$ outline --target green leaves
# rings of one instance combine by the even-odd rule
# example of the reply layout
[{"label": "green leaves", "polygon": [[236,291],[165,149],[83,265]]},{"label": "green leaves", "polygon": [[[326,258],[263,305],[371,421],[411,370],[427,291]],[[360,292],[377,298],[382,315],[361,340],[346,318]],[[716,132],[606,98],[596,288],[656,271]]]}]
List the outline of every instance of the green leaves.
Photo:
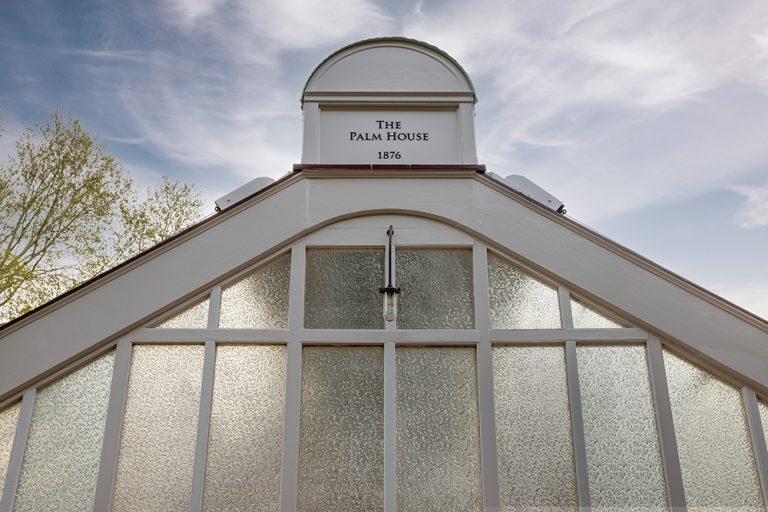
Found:
[{"label": "green leaves", "polygon": [[183,229],[201,217],[202,203],[193,186],[163,177],[161,185],[147,191],[146,198],[141,200],[133,182],[119,163],[73,118],[64,119],[55,111],[47,124],[27,129],[16,143],[16,152],[0,165],[0,322],[7,321],[27,311]]}]

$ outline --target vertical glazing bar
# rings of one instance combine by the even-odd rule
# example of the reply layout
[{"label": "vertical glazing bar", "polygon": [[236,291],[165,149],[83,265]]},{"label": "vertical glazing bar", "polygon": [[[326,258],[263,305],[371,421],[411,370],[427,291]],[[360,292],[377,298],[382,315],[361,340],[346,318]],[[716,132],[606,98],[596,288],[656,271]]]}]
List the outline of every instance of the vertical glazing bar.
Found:
[{"label": "vertical glazing bar", "polygon": [[216,286],[210,291],[209,308],[207,325],[208,329],[213,329],[218,328],[220,315],[222,291],[220,286]]},{"label": "vertical glazing bar", "polygon": [[561,285],[558,289],[559,306],[560,308],[561,325],[563,329],[572,329],[574,324],[573,323],[572,313],[569,290]]},{"label": "vertical glazing bar", "polygon": [[1,501],[0,502],[0,511],[5,512],[12,512],[16,495],[18,485],[32,417],[36,395],[36,388],[29,388],[23,394],[21,409],[18,418],[16,431],[11,451],[7,473]]},{"label": "vertical glazing bar", "polygon": [[647,356],[655,408],[658,433],[667,491],[668,505],[673,512],[682,512],[686,510],[686,504],[679,457],[675,435],[670,400],[661,344],[658,338],[650,335],[647,344]]},{"label": "vertical glazing bar", "polygon": [[295,512],[297,505],[300,429],[301,402],[302,356],[300,333],[303,326],[304,312],[305,264],[306,245],[300,242],[293,246],[291,253],[291,272],[289,302],[289,323],[290,337],[287,348],[285,407],[282,454],[281,495],[281,512]]},{"label": "vertical glazing bar", "polygon": [[117,343],[107,414],[94,502],[94,512],[108,512],[111,508],[122,431],[123,417],[126,403],[132,353],[132,342],[128,339],[122,339]]},{"label": "vertical glazing bar", "polygon": [[591,510],[591,501],[589,491],[589,482],[584,429],[578,372],[576,345],[575,341],[566,341],[565,348],[567,382],[574,454],[577,489],[580,511],[586,511]]},{"label": "vertical glazing bar", "polygon": [[768,451],[756,395],[754,391],[746,387],[742,387],[742,393],[743,401],[758,473],[764,501],[764,506],[768,507]]},{"label": "vertical glazing bar", "polygon": [[[201,393],[197,432],[190,505],[190,512],[198,512],[202,510],[208,444],[210,429],[210,420],[212,404],[216,354],[216,341],[207,340],[205,346]],[[209,328],[212,318],[209,314]],[[213,304],[213,293],[211,297],[211,304]]]},{"label": "vertical glazing bar", "polygon": [[[565,341],[566,372],[570,414],[576,478],[579,507],[581,511],[587,511],[591,509],[591,502],[589,490],[589,480],[581,399],[576,348],[576,341]],[[561,285],[558,290],[561,324],[563,329],[573,329],[573,323],[569,290]]]},{"label": "vertical glazing bar", "polygon": [[473,275],[474,285],[475,323],[479,336],[476,355],[477,363],[478,406],[480,427],[481,460],[484,510],[488,512],[500,510],[500,503],[496,443],[496,428],[493,383],[492,348],[489,335],[490,323],[490,308],[487,259],[487,248],[483,243],[475,242],[473,248]]},{"label": "vertical glazing bar", "polygon": [[396,450],[396,378],[395,355],[395,342],[385,342],[384,347],[384,464],[384,512],[396,512],[396,475],[397,471]]}]

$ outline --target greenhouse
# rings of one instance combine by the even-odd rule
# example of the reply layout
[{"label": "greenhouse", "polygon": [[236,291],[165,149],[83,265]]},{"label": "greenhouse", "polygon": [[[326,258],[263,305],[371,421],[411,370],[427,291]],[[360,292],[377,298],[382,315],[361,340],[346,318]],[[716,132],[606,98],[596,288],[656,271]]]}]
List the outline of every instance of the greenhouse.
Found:
[{"label": "greenhouse", "polygon": [[498,176],[477,162],[474,127],[475,89],[463,68],[446,53],[426,43],[400,38],[364,40],[333,53],[311,74],[303,91],[304,133],[301,162],[278,181],[257,179],[218,201],[218,213],[0,329],[0,511],[408,511],[765,510],[768,497],[768,323],[568,218],[558,200],[526,181]]}]

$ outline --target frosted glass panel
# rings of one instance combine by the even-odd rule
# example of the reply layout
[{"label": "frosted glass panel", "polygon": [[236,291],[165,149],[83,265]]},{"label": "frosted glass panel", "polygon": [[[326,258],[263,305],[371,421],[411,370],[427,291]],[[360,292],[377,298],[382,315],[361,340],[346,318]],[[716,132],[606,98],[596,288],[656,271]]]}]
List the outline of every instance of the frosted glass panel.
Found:
[{"label": "frosted glass panel", "polygon": [[685,493],[689,510],[710,510],[717,507],[727,508],[732,511],[763,510],[756,470],[740,392],[717,379],[712,375],[665,351],[664,357]]},{"label": "frosted glass panel", "polygon": [[288,312],[290,269],[290,252],[265,264],[247,277],[232,285],[222,290],[222,298],[219,323],[220,328],[282,329],[288,327]]},{"label": "frosted glass panel", "polygon": [[488,259],[491,317],[491,328],[496,329],[516,329],[561,328],[557,291],[528,275],[496,255],[489,253]]},{"label": "frosted glass panel", "polygon": [[204,499],[204,511],[216,511],[264,512],[279,509],[280,478],[286,360],[286,346],[225,346],[217,347],[217,354],[209,439]]},{"label": "frosted glass panel", "polygon": [[585,306],[576,300],[571,300],[571,306],[574,328],[621,328],[622,326],[606,317],[594,310]]},{"label": "frosted glass panel", "polygon": [[399,300],[399,309],[397,317],[397,327],[401,329],[470,329],[474,327],[473,285],[472,272],[472,251],[468,249],[396,249],[396,283],[402,290]]},{"label": "frosted glass panel", "polygon": [[306,256],[305,315],[304,325],[308,328],[367,329],[382,329],[384,325],[383,314],[383,299],[378,288],[384,286],[384,251],[377,249],[308,249]]},{"label": "frosted glass panel", "polygon": [[0,411],[0,500],[2,500],[3,487],[5,482],[16,428],[21,405],[20,402]]},{"label": "frosted glass panel", "polygon": [[515,347],[495,346],[493,350],[493,371],[497,442],[498,471],[501,505],[504,510],[533,510],[574,509],[578,505],[565,368],[564,349],[560,347]]},{"label": "frosted glass panel", "polygon": [[147,510],[170,512],[187,510],[189,505],[202,373],[204,347],[200,345],[134,345],[113,502],[112,512]]},{"label": "frosted glass panel", "polygon": [[107,411],[115,352],[111,352],[75,372],[40,390],[36,397],[14,509],[19,512],[60,512],[90,510],[93,505]]},{"label": "frosted glass panel", "polygon": [[186,328],[203,329],[207,327],[207,322],[209,307],[209,298],[202,302],[185,310],[178,314],[170,318],[156,326],[158,328]]},{"label": "frosted glass panel", "polygon": [[304,347],[303,352],[302,397],[298,510],[307,511],[329,511],[362,512],[383,510],[383,347]]},{"label": "frosted glass panel", "polygon": [[397,423],[397,509],[401,511],[440,512],[482,510],[479,433],[475,360],[475,349],[469,347],[447,348],[398,347],[396,353]]},{"label": "frosted glass panel", "polygon": [[645,346],[578,346],[577,351],[579,376],[592,508],[601,511],[640,511],[666,510],[666,492],[645,350]]}]

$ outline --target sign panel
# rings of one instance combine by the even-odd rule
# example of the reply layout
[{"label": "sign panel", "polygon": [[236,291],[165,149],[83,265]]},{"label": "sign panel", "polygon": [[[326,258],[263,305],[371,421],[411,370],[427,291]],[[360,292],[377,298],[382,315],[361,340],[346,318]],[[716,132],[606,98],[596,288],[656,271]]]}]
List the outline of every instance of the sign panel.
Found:
[{"label": "sign panel", "polygon": [[458,126],[458,116],[456,110],[433,110],[417,111],[395,110],[324,110],[320,111],[319,134],[319,163],[348,164],[460,164]]}]

